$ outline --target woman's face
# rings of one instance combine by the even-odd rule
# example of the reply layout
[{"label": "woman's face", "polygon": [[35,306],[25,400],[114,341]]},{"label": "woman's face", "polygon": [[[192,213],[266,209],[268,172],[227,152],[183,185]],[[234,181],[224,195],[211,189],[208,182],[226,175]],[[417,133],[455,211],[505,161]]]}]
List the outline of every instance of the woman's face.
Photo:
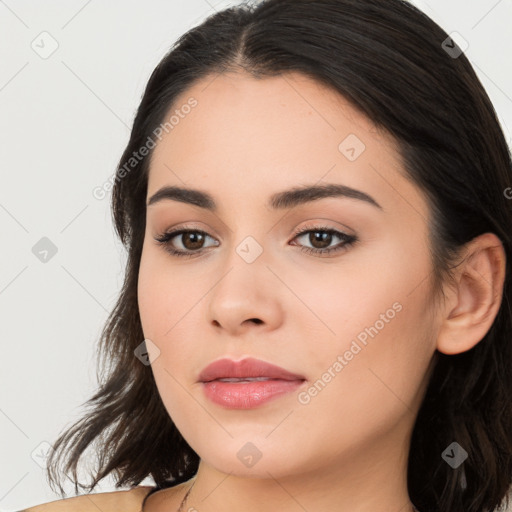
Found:
[{"label": "woman's face", "polygon": [[[427,234],[428,207],[422,192],[402,176],[401,162],[392,140],[334,92],[297,73],[260,80],[241,74],[223,74],[200,81],[181,95],[168,116],[151,160],[147,200],[165,186],[208,193],[216,207],[186,201],[188,196],[160,199],[147,206],[147,219],[138,288],[141,321],[150,354],[154,376],[165,407],[182,435],[203,461],[220,472],[242,475],[289,475],[320,468],[375,464],[398,457],[402,465],[436,342],[436,319],[431,313],[430,281],[432,273]],[[199,377],[202,368],[221,358],[237,360],[252,356],[304,377],[292,390],[247,408],[231,407],[210,400]],[[275,201],[275,196],[296,188],[339,185],[360,191],[351,195],[295,195],[293,201]],[[159,244],[154,238],[182,228],[191,231]],[[166,249],[186,252],[192,257],[171,255]]]}]

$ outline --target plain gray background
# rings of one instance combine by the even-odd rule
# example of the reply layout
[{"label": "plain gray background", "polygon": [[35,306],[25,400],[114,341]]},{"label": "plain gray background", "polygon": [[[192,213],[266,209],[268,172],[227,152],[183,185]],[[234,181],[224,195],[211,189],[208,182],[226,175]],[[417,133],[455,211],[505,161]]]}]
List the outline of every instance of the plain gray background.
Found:
[{"label": "plain gray background", "polygon": [[[80,407],[96,389],[96,342],[121,286],[126,258],[123,247],[115,237],[110,214],[109,195],[101,201],[93,197],[92,189],[103,184],[112,174],[128,140],[131,123],[150,73],[176,38],[216,10],[241,2],[205,0],[152,0],[148,2],[84,0],[35,2],[8,0],[0,1],[0,137],[2,151],[0,201],[1,250],[0,255],[0,334],[3,356],[0,360],[0,510],[11,511],[58,499],[48,487],[42,466],[47,448],[63,428],[80,417]],[[414,2],[449,33],[456,31],[469,43],[466,52],[495,106],[510,144],[512,121],[512,32],[512,0],[420,0]],[[50,240],[57,252],[49,252],[44,263],[34,253],[45,244]],[[113,480],[105,480],[94,492],[115,490]],[[143,484],[153,484],[149,478]]]}]

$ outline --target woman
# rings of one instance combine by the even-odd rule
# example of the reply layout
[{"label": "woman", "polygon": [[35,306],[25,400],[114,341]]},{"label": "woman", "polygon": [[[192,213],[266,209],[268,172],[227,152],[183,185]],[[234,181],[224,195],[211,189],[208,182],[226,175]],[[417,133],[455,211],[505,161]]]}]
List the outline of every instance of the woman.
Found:
[{"label": "woman", "polygon": [[[99,464],[88,492],[113,471],[119,486],[133,486],[132,491],[78,497],[29,510],[55,510],[59,504],[97,510],[190,511],[422,511],[478,512],[495,510],[508,496],[512,470],[511,280],[511,156],[491,103],[458,43],[411,4],[400,0],[271,0],[220,11],[184,35],[154,70],[145,91],[114,184],[112,203],[116,231],[128,250],[125,284],[101,338],[103,354],[112,364],[86,415],[56,441],[48,469],[51,482],[60,485],[59,467],[78,485],[77,462],[90,443],[98,441]],[[136,487],[149,474],[157,486]]]}]

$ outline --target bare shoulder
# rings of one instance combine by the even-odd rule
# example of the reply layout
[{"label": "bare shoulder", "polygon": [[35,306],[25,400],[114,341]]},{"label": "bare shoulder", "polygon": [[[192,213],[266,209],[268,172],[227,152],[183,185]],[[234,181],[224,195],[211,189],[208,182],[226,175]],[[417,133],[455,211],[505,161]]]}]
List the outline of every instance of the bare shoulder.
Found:
[{"label": "bare shoulder", "polygon": [[120,512],[140,512],[144,498],[149,493],[152,488],[151,486],[139,486],[132,489],[128,490],[89,494],[62,499],[28,508],[19,512]]}]

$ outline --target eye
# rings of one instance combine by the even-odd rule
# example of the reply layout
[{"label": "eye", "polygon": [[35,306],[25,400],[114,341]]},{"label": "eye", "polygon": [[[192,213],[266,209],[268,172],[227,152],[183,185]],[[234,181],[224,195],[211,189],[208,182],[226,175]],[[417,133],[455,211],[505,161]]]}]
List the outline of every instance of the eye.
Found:
[{"label": "eye", "polygon": [[[301,246],[301,251],[314,254],[333,254],[343,250],[346,250],[357,242],[358,238],[354,235],[350,235],[331,228],[322,226],[310,227],[309,226],[299,230],[294,239],[299,239],[308,235],[306,241],[312,244],[314,247]],[[339,239],[342,241],[333,247],[328,247],[335,239]]]},{"label": "eye", "polygon": [[[155,238],[158,243],[164,246],[165,250],[174,256],[192,257],[202,253],[204,242],[206,238],[212,238],[205,232],[200,230],[184,229],[179,229],[174,231],[166,232]],[[171,242],[174,238],[178,238],[183,249],[177,248],[179,249],[174,248]]]}]

